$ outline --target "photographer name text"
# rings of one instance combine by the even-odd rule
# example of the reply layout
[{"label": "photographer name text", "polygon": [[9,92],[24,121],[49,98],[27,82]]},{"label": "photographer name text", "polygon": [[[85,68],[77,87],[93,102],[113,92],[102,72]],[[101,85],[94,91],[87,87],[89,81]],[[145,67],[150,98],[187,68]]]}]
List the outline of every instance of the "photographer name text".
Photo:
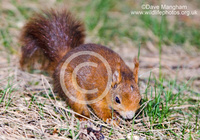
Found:
[{"label": "photographer name text", "polygon": [[143,9],[152,10],[178,10],[176,9],[181,10],[186,10],[188,7],[185,5],[165,5],[167,4],[155,5],[144,4],[140,7]]}]

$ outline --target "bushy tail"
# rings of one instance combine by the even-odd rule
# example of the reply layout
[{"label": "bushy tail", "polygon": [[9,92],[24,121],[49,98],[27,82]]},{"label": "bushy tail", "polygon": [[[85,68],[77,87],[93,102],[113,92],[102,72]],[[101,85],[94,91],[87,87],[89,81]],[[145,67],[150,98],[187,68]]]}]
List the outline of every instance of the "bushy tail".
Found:
[{"label": "bushy tail", "polygon": [[33,16],[26,24],[23,29],[21,34],[20,41],[22,45],[22,56],[20,62],[22,69],[28,68],[30,71],[30,68],[35,68],[39,63],[39,69],[46,70],[50,72],[54,70],[58,63],[67,52],[72,49],[84,43],[85,34],[84,33],[84,28],[83,24],[76,20],[74,18],[67,10],[63,10],[57,11],[51,9],[40,14],[38,13]]}]

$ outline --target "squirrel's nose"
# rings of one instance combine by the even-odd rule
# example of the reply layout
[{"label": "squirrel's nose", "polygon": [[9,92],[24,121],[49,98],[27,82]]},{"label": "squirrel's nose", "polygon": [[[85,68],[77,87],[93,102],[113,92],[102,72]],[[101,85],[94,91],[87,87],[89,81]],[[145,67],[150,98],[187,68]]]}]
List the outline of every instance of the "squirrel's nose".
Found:
[{"label": "squirrel's nose", "polygon": [[126,114],[127,119],[131,119],[135,116],[135,112],[131,111],[128,111]]}]

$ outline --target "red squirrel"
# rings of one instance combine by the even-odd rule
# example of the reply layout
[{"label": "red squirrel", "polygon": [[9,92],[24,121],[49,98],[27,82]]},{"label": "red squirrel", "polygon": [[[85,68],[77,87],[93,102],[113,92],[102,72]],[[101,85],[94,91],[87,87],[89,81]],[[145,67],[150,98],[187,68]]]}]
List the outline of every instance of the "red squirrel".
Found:
[{"label": "red squirrel", "polygon": [[[138,75],[139,63],[137,59],[134,59],[135,67],[133,71],[127,66],[119,55],[110,49],[104,46],[96,44],[84,44],[85,34],[84,24],[75,19],[73,15],[68,10],[47,10],[42,13],[36,13],[25,25],[22,30],[20,41],[22,45],[21,49],[22,53],[20,63],[22,69],[29,66],[33,66],[38,60],[42,62],[42,66],[40,69],[44,70],[52,74],[54,89],[63,99],[65,99],[67,104],[76,112],[87,117],[90,117],[89,106],[99,118],[106,122],[112,119],[113,115],[112,114],[114,111],[114,116],[119,115],[125,119],[132,119],[140,106],[139,104],[141,97],[138,85]],[[63,71],[63,66],[67,59],[68,59],[74,54],[79,53],[80,52],[93,52],[100,55],[106,61],[110,68],[112,74],[111,77],[111,83],[108,87],[108,91],[101,99],[89,104],[88,101],[97,99],[103,92],[107,86],[107,83],[109,79],[109,75],[104,62],[95,56],[90,54],[83,54],[73,58],[68,64]],[[78,86],[87,91],[95,88],[97,91],[89,94],[83,93],[77,90],[73,83],[73,72],[79,64],[84,63],[85,62],[91,62],[97,64],[96,66],[86,66],[82,67],[77,71],[75,79]],[[67,94],[69,94],[75,98],[73,101]],[[64,92],[63,86],[67,89],[68,93]],[[83,101],[81,103],[77,101]],[[63,80],[63,85],[61,82]]]}]

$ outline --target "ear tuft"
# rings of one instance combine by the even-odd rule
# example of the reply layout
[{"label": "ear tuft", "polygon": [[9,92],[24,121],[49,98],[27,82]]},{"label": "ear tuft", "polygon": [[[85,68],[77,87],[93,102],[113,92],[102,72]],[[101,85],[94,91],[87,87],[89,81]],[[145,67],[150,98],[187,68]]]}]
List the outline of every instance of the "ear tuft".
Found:
[{"label": "ear tuft", "polygon": [[118,83],[119,79],[119,72],[117,71],[115,71],[113,75],[113,83]]},{"label": "ear tuft", "polygon": [[119,81],[120,83],[122,79],[121,70],[120,71],[121,67],[120,62],[118,62],[117,65],[115,72],[113,74],[113,84],[111,85],[115,85],[117,83],[118,85]]},{"label": "ear tuft", "polygon": [[139,62],[136,56],[134,59],[134,62],[135,66],[133,72],[133,73],[136,84],[138,83],[138,74],[139,66]]}]

